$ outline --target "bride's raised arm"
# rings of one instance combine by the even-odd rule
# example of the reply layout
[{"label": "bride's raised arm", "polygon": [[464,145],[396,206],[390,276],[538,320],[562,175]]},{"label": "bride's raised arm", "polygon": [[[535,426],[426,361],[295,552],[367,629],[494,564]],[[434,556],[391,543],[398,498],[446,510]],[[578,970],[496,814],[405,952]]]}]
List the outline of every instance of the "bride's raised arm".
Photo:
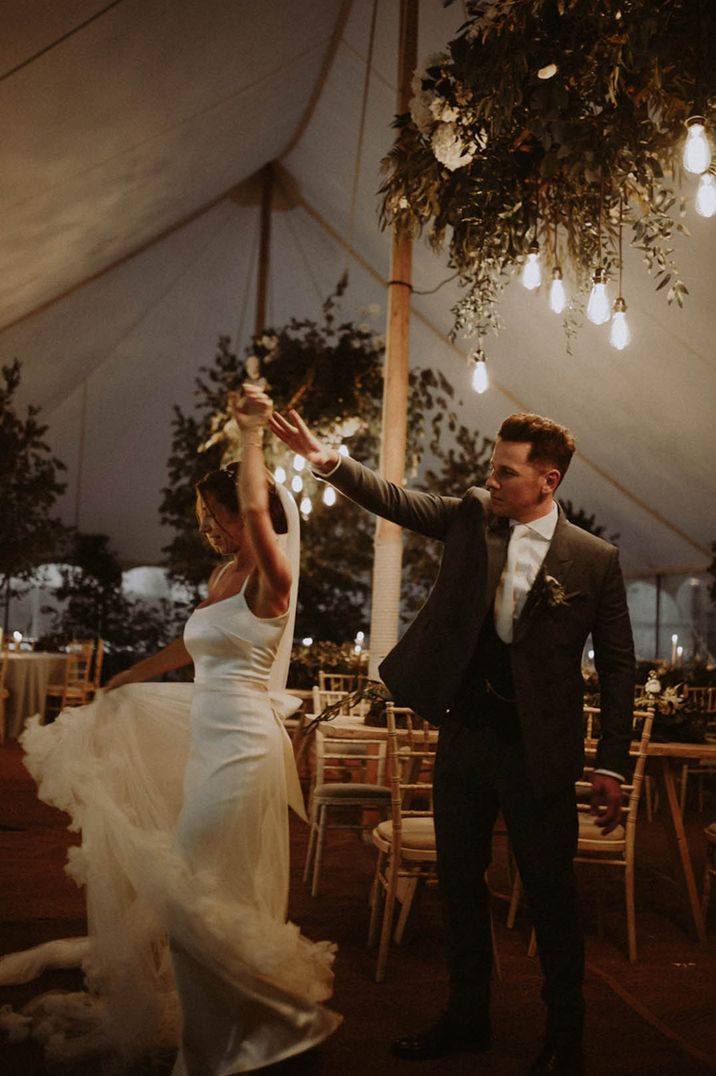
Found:
[{"label": "bride's raised arm", "polygon": [[291,568],[277,541],[270,508],[269,476],[265,466],[263,451],[263,433],[272,409],[272,403],[268,396],[255,386],[245,385],[242,394],[233,391],[229,396],[229,403],[232,414],[241,430],[243,447],[241,464],[237,478],[237,490],[241,515],[255,556],[259,580],[257,605],[254,611],[260,617],[280,616],[288,608],[291,584]]}]

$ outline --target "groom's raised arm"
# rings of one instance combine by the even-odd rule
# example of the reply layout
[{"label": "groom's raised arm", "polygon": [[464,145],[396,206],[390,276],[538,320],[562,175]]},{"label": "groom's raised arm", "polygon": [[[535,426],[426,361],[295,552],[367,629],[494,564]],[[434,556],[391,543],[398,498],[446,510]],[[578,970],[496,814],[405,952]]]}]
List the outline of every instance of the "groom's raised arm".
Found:
[{"label": "groom's raised arm", "polygon": [[456,498],[406,490],[394,483],[387,481],[368,468],[318,441],[295,411],[290,411],[288,419],[276,412],[270,417],[269,425],[273,432],[294,451],[306,459],[314,473],[328,481],[347,497],[369,511],[401,526],[429,537],[444,540],[449,525],[461,502]]}]

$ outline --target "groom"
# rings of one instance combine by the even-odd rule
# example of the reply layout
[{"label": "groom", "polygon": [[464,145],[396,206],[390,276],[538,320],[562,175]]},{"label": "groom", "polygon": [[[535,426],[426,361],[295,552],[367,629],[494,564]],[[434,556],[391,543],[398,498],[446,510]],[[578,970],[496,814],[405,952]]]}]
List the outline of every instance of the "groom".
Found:
[{"label": "groom", "polygon": [[621,783],[629,761],[635,654],[617,548],[569,523],[553,497],[574,453],[574,438],[568,429],[535,414],[511,414],[498,432],[486,489],[471,487],[460,499],[404,490],[317,441],[294,411],[288,419],[274,413],[269,424],[276,434],[340,491],[371,512],[444,543],[441,568],[429,598],[406,633],[379,668],[395,699],[440,728],[434,783],[435,824],[450,983],[448,1009],[433,1026],[393,1043],[393,1052],[402,1058],[429,1059],[461,1051],[480,1052],[490,1047],[489,992],[492,961],[489,896],[484,876],[491,859],[491,835],[498,811],[502,812],[533,916],[544,979],[543,998],[547,1005],[546,1040],[529,1073],[577,1076],[582,1070],[584,954],[573,865],[578,830],[574,783],[583,770],[583,746],[581,657],[586,639],[591,632],[600,684],[602,731],[592,783],[592,810],[606,836],[621,819]]}]

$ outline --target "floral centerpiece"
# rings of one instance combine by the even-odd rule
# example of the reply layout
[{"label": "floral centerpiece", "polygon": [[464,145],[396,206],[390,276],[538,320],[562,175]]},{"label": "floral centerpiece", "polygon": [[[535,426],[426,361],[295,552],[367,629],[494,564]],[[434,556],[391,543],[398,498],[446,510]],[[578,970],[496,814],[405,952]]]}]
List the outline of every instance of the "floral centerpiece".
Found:
[{"label": "floral centerpiece", "polygon": [[[707,133],[716,120],[716,70],[709,55],[709,41],[716,41],[716,4],[679,0],[467,0],[468,19],[443,52],[429,57],[414,78],[410,113],[396,117],[397,138],[384,164],[381,221],[416,234],[424,230],[435,249],[445,245],[465,291],[454,309],[454,332],[482,336],[501,327],[498,302],[502,288],[520,268],[527,288],[540,282],[540,262],[553,281],[554,311],[567,310],[566,327],[573,327],[576,304],[566,305],[562,267],[570,265],[581,296],[621,270],[621,232],[628,223],[647,270],[670,302],[682,304],[687,291],[674,260],[671,244],[674,231],[687,232],[682,220],[674,217],[687,122]],[[710,149],[697,167],[709,181]],[[614,312],[624,316],[621,281]]]},{"label": "floral centerpiece", "polygon": [[642,692],[635,700],[636,709],[653,708],[655,716],[652,731],[652,739],[664,742],[704,742],[706,721],[704,716],[692,708],[688,696],[683,691],[683,683],[663,687],[655,669],[650,672]]}]

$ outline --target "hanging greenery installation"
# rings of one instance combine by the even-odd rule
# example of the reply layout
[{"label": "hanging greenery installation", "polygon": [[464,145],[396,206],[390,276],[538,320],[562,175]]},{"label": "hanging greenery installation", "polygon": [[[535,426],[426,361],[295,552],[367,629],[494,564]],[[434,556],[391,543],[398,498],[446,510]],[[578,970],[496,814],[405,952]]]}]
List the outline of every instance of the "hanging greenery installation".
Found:
[{"label": "hanging greenery installation", "polygon": [[[453,334],[482,337],[501,328],[498,298],[517,270],[528,289],[550,279],[550,305],[570,330],[591,286],[589,317],[595,322],[612,320],[612,344],[621,348],[628,337],[621,280],[621,231],[626,225],[658,290],[664,288],[668,302],[682,305],[687,292],[671,248],[675,231],[688,234],[684,221],[685,173],[701,174],[695,208],[704,217],[716,211],[710,143],[716,121],[716,70],[711,49],[716,38],[716,4],[699,0],[467,0],[468,19],[442,53],[430,57],[414,78],[410,113],[396,117],[394,145],[383,163],[385,179],[381,189],[381,222],[417,234],[425,232],[433,248],[446,247],[464,290],[454,309]],[[620,286],[615,298],[605,292],[610,280]],[[565,280],[573,290],[571,303],[565,291]]]}]

